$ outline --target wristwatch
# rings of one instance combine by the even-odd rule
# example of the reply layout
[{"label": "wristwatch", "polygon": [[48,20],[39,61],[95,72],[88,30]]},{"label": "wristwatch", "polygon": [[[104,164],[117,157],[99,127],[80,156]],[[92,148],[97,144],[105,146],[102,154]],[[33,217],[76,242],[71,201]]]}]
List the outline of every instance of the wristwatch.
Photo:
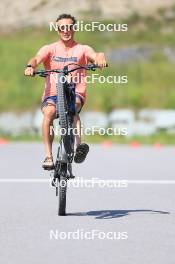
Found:
[{"label": "wristwatch", "polygon": [[29,67],[33,68],[33,66],[29,64],[25,66],[27,67],[25,68],[29,68]]}]

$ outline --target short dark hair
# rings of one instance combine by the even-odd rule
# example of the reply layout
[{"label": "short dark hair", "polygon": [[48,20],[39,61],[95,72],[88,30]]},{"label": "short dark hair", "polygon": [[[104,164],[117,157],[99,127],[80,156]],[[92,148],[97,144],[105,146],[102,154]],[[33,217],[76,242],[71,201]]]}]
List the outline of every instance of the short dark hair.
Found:
[{"label": "short dark hair", "polygon": [[73,16],[69,14],[61,14],[61,16],[60,14],[56,20],[56,22],[57,22],[62,19],[71,19],[73,21],[73,25],[76,24],[76,18]]}]

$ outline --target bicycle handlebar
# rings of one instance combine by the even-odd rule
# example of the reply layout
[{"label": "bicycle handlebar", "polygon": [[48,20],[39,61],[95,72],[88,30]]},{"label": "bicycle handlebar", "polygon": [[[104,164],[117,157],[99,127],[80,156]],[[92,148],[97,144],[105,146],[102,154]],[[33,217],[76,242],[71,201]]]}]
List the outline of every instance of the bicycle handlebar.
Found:
[{"label": "bicycle handlebar", "polygon": [[[47,70],[38,70],[34,72],[34,75],[38,75],[42,77],[46,77],[49,73],[64,73],[66,75],[76,70],[81,69],[90,70],[94,71],[98,68],[100,68],[100,66],[93,64],[84,65],[82,66],[77,64],[71,63],[66,66],[61,70],[57,69]],[[70,66],[70,65],[74,65],[78,66],[72,69],[68,70],[68,66]],[[108,67],[108,65],[107,65],[104,67]]]}]

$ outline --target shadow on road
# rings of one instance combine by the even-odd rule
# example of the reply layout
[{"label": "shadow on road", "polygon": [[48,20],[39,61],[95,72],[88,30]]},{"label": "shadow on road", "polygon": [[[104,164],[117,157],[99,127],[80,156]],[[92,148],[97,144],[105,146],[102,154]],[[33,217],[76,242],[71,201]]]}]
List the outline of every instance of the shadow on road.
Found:
[{"label": "shadow on road", "polygon": [[135,213],[141,213],[158,214],[171,214],[168,212],[153,210],[139,209],[141,210],[104,210],[94,211],[84,212],[70,213],[66,215],[71,216],[93,216],[97,219],[106,219],[117,218],[121,217],[128,216]]}]

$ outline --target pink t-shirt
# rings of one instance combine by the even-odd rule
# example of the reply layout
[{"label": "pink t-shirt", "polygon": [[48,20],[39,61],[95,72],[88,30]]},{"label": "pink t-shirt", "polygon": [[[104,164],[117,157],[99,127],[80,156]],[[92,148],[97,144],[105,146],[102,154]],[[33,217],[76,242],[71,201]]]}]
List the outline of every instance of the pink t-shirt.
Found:
[{"label": "pink t-shirt", "polygon": [[[88,62],[88,53],[93,50],[89,46],[80,44],[73,42],[72,46],[67,50],[63,43],[60,41],[47,45],[44,46],[38,51],[37,56],[40,56],[45,69],[47,70],[54,69],[63,69],[63,67],[71,63],[74,63],[82,65],[86,65]],[[79,93],[82,97],[86,98],[86,83],[85,81],[86,71],[83,69],[75,71],[71,73],[71,75],[74,79],[76,84],[76,93]],[[44,100],[45,98],[49,96],[53,96],[57,95],[55,78],[53,78],[53,75],[48,75],[46,78],[45,84],[45,88],[42,99]],[[70,66],[69,69],[73,68],[76,66]]]}]

